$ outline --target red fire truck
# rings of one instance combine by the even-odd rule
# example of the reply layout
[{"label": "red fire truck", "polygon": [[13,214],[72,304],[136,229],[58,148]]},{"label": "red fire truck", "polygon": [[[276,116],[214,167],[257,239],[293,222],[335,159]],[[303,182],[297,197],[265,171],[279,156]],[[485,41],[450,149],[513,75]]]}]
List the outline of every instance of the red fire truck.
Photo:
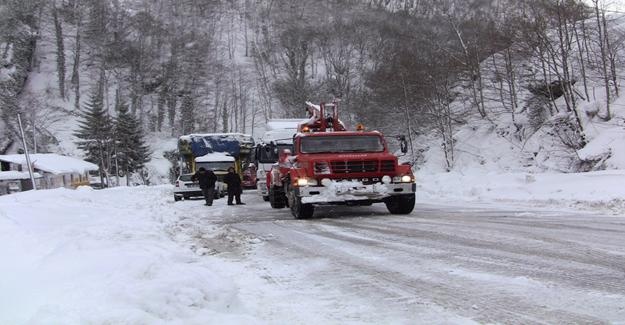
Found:
[{"label": "red fire truck", "polygon": [[[267,184],[271,206],[275,208],[289,207],[295,218],[311,218],[316,205],[370,205],[374,203],[384,203],[391,214],[409,214],[414,209],[416,184],[410,165],[398,163],[398,157],[389,151],[385,137],[378,131],[365,131],[363,126],[359,125],[356,131],[348,131],[338,117],[338,102],[317,105],[307,102],[308,119],[300,123],[293,142],[293,151],[286,149],[279,152],[279,160],[268,174]],[[407,145],[404,137],[398,137],[401,143],[402,152],[406,153]]]}]

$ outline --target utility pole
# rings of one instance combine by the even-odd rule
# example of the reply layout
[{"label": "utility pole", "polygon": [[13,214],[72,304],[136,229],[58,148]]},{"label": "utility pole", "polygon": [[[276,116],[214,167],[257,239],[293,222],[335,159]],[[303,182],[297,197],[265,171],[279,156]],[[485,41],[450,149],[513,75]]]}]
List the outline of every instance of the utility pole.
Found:
[{"label": "utility pole", "polygon": [[33,170],[30,159],[27,146],[26,144],[25,137],[20,115],[19,112],[17,116],[18,118],[18,122],[22,139],[26,160],[28,167],[29,172],[33,190],[37,190],[36,186]]}]

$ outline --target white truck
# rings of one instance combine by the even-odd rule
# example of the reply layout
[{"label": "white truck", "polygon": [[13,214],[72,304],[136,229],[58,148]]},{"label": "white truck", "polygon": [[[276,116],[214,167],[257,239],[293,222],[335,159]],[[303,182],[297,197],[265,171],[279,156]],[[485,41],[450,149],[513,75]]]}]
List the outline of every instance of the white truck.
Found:
[{"label": "white truck", "polygon": [[285,149],[292,149],[293,143],[293,137],[297,132],[298,125],[304,119],[270,119],[266,126],[266,131],[255,148],[254,153],[254,161],[257,169],[256,173],[257,179],[257,187],[258,193],[262,196],[265,201],[269,201],[267,182],[267,174],[278,160],[279,152]]},{"label": "white truck", "polygon": [[224,197],[227,193],[227,186],[223,182],[223,178],[227,173],[227,169],[231,167],[235,167],[236,162],[235,158],[225,153],[219,152],[215,152],[213,153],[209,153],[203,156],[197,157],[195,159],[195,165],[197,169],[203,167],[207,170],[211,170],[215,173],[217,177],[217,181],[215,186],[215,190],[219,195],[220,197]]}]

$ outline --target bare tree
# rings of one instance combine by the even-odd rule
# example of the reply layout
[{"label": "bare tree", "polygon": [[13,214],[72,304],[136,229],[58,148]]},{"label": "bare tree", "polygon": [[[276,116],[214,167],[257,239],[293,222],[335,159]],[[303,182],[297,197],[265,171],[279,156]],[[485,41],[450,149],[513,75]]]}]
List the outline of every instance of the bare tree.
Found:
[{"label": "bare tree", "polygon": [[603,118],[606,120],[611,120],[611,110],[610,106],[611,98],[609,80],[610,79],[608,69],[608,51],[606,42],[607,36],[606,37],[607,31],[602,23],[602,18],[603,16],[600,11],[599,4],[599,0],[593,0],[594,7],[597,25],[597,30],[599,42],[599,46],[601,55],[600,59],[603,78],[604,82],[606,101],[606,113]]},{"label": "bare tree", "polygon": [[58,10],[57,6],[55,1],[52,6],[52,10],[55,29],[56,42],[57,48],[57,70],[59,93],[61,98],[65,99],[65,60],[64,45],[62,23],[61,19],[59,19]]},{"label": "bare tree", "polygon": [[82,16],[81,11],[80,0],[76,0],[74,3],[74,8],[76,27],[75,43],[74,52],[74,60],[72,72],[71,82],[74,87],[74,92],[75,100],[74,105],[76,110],[80,110],[80,70],[81,48],[81,34]]}]

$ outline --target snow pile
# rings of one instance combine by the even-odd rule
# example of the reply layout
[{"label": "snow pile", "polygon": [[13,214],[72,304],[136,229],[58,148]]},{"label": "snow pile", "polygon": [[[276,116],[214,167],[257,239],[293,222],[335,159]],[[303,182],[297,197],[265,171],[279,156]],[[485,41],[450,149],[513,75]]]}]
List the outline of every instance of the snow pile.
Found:
[{"label": "snow pile", "polygon": [[[613,118],[609,121],[597,121],[591,120],[587,123],[585,131],[590,140],[588,144],[582,149],[576,152],[581,160],[596,161],[597,168],[610,169],[625,169],[625,142],[622,141],[625,137],[625,97],[619,97],[612,105]],[[581,109],[588,111],[589,106],[595,109],[597,105],[601,105],[599,102],[593,105],[589,104]]]},{"label": "snow pile", "polygon": [[526,205],[553,205],[561,207],[572,207],[578,209],[596,209],[625,215],[625,170],[612,170],[581,173],[562,174],[554,173],[535,174],[527,173],[489,173],[485,174],[480,171],[475,171],[471,173],[463,173],[453,172],[449,173],[429,174],[423,172],[417,173],[417,196],[420,200],[437,201],[455,201],[459,200],[520,202]]},{"label": "snow pile", "polygon": [[237,272],[223,263],[214,263],[214,257],[201,257],[175,241],[170,232],[171,226],[184,211],[177,211],[171,200],[163,200],[171,195],[171,187],[123,188],[95,191],[84,188],[78,191],[64,189],[30,192],[0,197],[0,236],[3,240],[0,246],[0,256],[4,262],[0,272],[0,324],[42,323],[59,324],[94,324],[208,323],[257,323],[247,313],[241,302],[237,288],[230,277]]}]

